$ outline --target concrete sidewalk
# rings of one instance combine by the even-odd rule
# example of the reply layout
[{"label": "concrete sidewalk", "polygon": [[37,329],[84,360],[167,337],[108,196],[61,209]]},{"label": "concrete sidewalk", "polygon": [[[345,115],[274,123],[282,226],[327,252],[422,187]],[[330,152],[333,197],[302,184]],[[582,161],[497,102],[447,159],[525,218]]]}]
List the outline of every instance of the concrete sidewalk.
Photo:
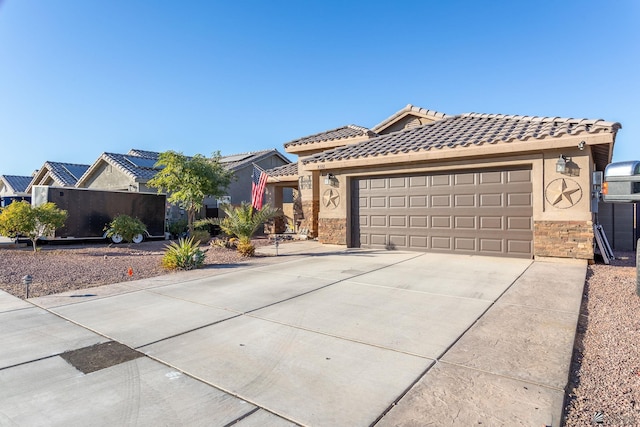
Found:
[{"label": "concrete sidewalk", "polygon": [[[347,250],[305,241],[280,244],[277,256],[262,257],[246,265],[186,272],[24,301],[0,292],[0,425],[236,425],[382,426],[413,425],[559,425],[587,264],[562,264],[512,259],[390,251]],[[259,250],[274,256],[274,245]]]}]

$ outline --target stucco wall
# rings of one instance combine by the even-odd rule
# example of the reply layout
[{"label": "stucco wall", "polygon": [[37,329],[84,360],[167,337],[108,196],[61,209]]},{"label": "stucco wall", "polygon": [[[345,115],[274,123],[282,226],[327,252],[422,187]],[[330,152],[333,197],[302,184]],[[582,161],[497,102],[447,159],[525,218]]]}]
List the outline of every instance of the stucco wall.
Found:
[{"label": "stucco wall", "polygon": [[103,161],[91,176],[87,179],[83,188],[102,189],[109,190],[129,191],[131,185],[135,184],[134,180],[118,169]]}]

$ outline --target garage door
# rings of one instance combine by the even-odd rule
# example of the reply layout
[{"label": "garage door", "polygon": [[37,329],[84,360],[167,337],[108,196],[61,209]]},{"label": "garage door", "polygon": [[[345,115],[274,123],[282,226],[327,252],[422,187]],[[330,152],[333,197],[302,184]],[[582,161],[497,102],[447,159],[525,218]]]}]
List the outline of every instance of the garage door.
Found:
[{"label": "garage door", "polygon": [[531,169],[511,169],[507,170],[488,170],[462,171],[454,173],[406,175],[364,178],[352,179],[352,219],[351,230],[352,246],[367,248],[388,248],[532,258],[533,237]]}]

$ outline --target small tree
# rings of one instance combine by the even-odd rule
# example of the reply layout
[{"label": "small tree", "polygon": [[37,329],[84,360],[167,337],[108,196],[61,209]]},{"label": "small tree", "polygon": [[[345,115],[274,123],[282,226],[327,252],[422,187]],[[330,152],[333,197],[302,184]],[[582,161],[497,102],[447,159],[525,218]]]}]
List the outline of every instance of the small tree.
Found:
[{"label": "small tree", "polygon": [[227,204],[220,206],[227,216],[221,219],[215,218],[211,218],[198,222],[199,224],[210,223],[219,225],[221,230],[227,234],[239,238],[238,251],[246,256],[254,256],[255,248],[251,242],[251,238],[263,223],[282,214],[280,210],[272,207],[266,203],[260,210],[255,210],[251,204],[242,201],[240,206],[235,207]]},{"label": "small tree", "polygon": [[168,201],[179,205],[187,211],[188,227],[189,232],[192,233],[196,213],[203,207],[205,197],[210,196],[219,198],[223,196],[233,177],[233,172],[227,170],[220,162],[220,156],[219,152],[214,153],[210,159],[198,154],[192,157],[188,157],[179,152],[167,151],[160,154],[156,165],[164,167],[146,184],[157,189],[168,193]]},{"label": "small tree", "polygon": [[53,234],[55,230],[63,226],[67,217],[67,212],[57,208],[55,204],[50,202],[34,207],[29,203],[25,201],[15,202],[4,208],[0,213],[0,234],[9,237],[15,238],[21,235],[26,236],[32,241],[34,252],[36,251],[37,241],[39,238]]}]

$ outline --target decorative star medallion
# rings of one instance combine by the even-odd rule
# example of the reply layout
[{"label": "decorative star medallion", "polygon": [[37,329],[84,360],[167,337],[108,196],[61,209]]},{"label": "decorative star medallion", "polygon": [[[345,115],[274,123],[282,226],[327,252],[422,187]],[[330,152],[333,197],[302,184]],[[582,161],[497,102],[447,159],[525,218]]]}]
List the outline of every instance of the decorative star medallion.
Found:
[{"label": "decorative star medallion", "polygon": [[334,189],[327,189],[323,194],[323,204],[326,208],[333,209],[337,207],[340,203],[340,196],[338,192]]},{"label": "decorative star medallion", "polygon": [[554,207],[562,209],[570,208],[580,201],[582,197],[582,190],[579,184],[574,180],[567,178],[559,178],[550,182],[547,187],[545,192],[546,200]]}]

